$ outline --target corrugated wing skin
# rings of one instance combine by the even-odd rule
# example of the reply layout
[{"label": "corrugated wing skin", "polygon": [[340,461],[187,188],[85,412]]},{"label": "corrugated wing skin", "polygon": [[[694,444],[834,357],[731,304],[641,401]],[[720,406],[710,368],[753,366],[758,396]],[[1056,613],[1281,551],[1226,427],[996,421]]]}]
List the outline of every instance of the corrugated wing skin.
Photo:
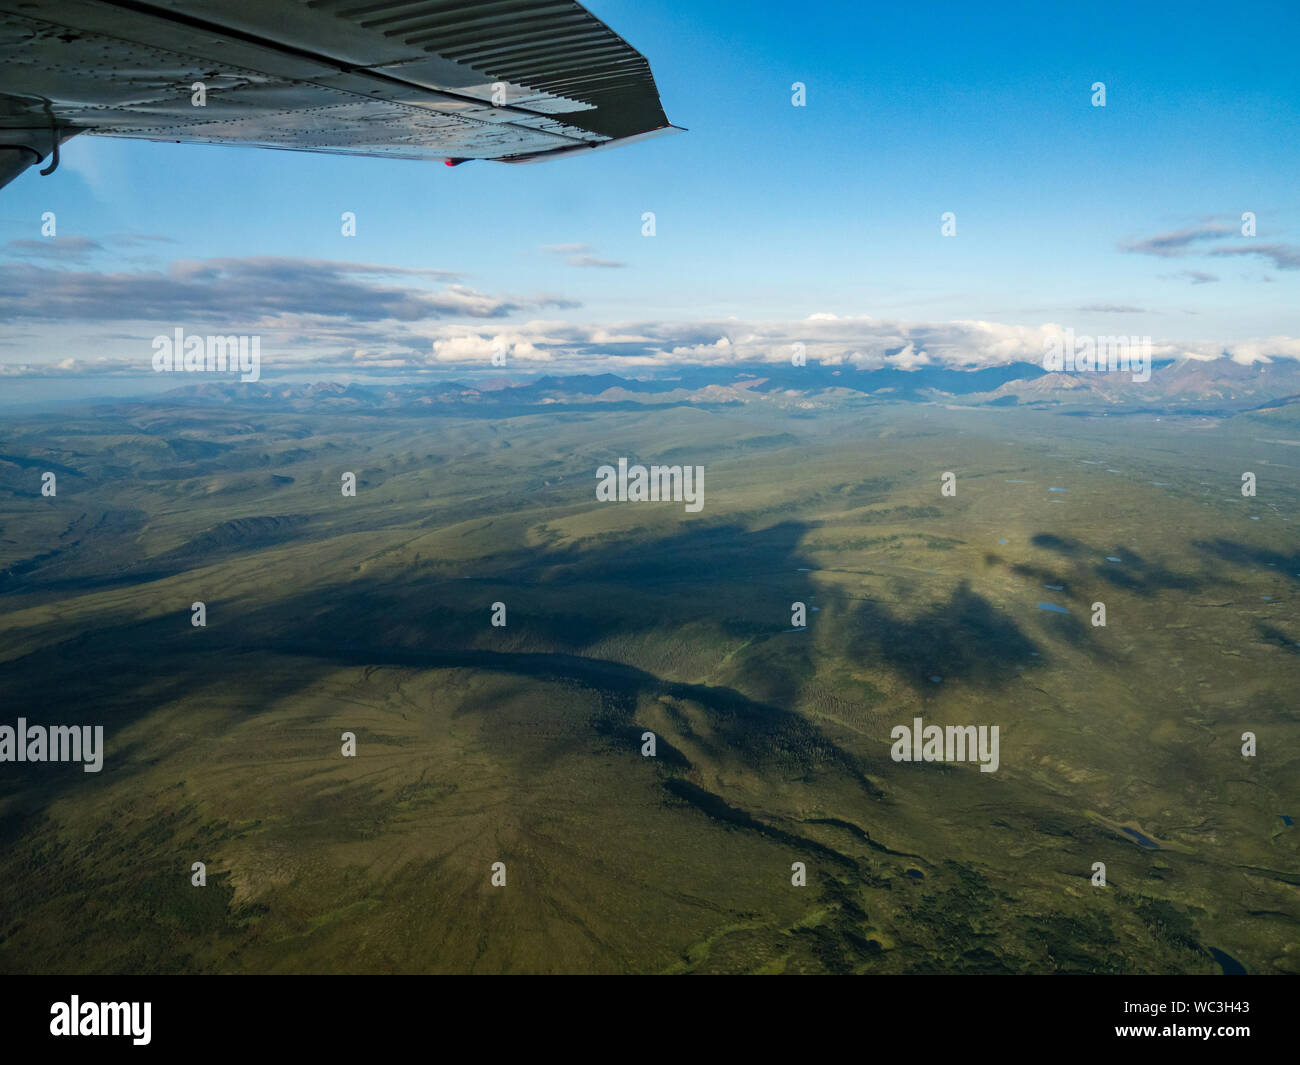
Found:
[{"label": "corrugated wing skin", "polygon": [[74,133],[425,159],[526,161],[601,148],[671,130],[646,58],[574,0],[384,0],[158,0],[0,0],[0,148],[22,169]]}]

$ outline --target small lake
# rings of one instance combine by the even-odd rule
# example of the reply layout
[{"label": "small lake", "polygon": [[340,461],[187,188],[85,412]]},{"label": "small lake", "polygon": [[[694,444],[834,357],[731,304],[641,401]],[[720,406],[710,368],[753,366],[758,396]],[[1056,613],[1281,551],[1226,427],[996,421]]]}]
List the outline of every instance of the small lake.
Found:
[{"label": "small lake", "polygon": [[1140,846],[1149,849],[1160,849],[1158,843],[1139,831],[1126,826],[1121,826],[1122,831],[1134,838]]},{"label": "small lake", "polygon": [[1215,961],[1219,964],[1226,975],[1246,975],[1247,971],[1243,964],[1225,952],[1212,947],[1207,947]]}]

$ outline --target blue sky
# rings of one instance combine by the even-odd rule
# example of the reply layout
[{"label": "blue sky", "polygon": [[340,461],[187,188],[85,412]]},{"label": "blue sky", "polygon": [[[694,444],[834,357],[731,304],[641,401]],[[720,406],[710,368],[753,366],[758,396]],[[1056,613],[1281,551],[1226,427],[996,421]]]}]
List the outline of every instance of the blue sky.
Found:
[{"label": "blue sky", "polygon": [[[394,325],[395,348],[384,347],[384,322],[367,317],[363,336],[327,324],[358,322],[348,305],[330,306],[324,285],[318,319],[297,318],[275,341],[292,360],[364,351],[413,360],[436,338],[504,336],[523,355],[565,351],[581,359],[600,354],[602,337],[635,338],[652,357],[689,359],[730,335],[733,356],[781,351],[804,333],[850,356],[885,335],[990,362],[999,351],[1032,350],[1045,322],[1092,333],[1145,333],[1191,352],[1299,356],[1300,204],[1300,66],[1295,55],[1300,5],[1236,3],[1230,12],[1196,4],[800,4],[595,0],[587,5],[650,59],[668,118],[690,132],[578,158],[520,167],[474,162],[454,169],[428,163],[81,137],[66,145],[61,171],[46,179],[31,171],[0,193],[0,268],[9,280],[0,365],[131,358],[144,338],[182,324],[143,301],[139,318],[103,316],[91,291],[105,275],[166,274],[176,261],[321,260],[455,273],[391,275],[381,283],[434,291],[450,283],[490,301],[491,319],[458,313],[452,300],[425,329]],[[43,211],[56,211],[63,250],[55,255],[33,247]],[[234,326],[266,316],[238,304],[249,277],[214,314]],[[810,315],[872,325],[801,328]],[[340,212],[357,212],[358,236],[340,235]],[[1256,212],[1257,236],[1239,235],[1241,212]],[[641,236],[642,212],[656,212],[657,236]],[[807,107],[791,106],[793,82],[807,84]],[[942,212],[956,213],[956,236],[940,236]],[[1093,82],[1106,83],[1107,107],[1091,106]],[[41,295],[72,288],[80,302],[73,306]],[[1007,328],[962,331],[949,324],[971,320]],[[32,284],[33,263],[59,273]],[[592,259],[624,265],[570,265]]]}]

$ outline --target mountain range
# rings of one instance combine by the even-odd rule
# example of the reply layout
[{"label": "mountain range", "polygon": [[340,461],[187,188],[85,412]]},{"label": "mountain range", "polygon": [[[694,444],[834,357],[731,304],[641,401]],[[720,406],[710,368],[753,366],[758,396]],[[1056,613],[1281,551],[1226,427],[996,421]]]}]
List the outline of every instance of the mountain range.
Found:
[{"label": "mountain range", "polygon": [[463,379],[371,384],[329,382],[303,383],[264,379],[257,383],[210,382],[177,389],[167,397],[181,403],[263,406],[285,410],[328,408],[356,410],[430,407],[516,411],[559,404],[603,407],[759,403],[795,410],[884,402],[957,404],[963,406],[1019,406],[1063,412],[1172,413],[1227,415],[1242,412],[1287,409],[1286,417],[1300,416],[1300,362],[1242,365],[1227,359],[1183,360],[1156,363],[1147,381],[1134,380],[1130,373],[1048,372],[1033,364],[1017,363],[971,371],[929,366],[907,371],[891,368],[864,370],[843,366],[811,365],[800,367],[767,364],[687,368],[640,379],[609,373],[527,377],[465,375]]}]

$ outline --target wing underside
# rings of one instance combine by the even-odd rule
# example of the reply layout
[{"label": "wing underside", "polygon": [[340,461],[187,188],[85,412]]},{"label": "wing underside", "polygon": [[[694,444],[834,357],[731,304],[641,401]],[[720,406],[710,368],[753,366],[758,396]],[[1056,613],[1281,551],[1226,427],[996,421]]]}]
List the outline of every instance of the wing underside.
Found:
[{"label": "wing underside", "polygon": [[21,169],[75,133],[168,141],[217,143],[421,159],[525,161],[602,148],[670,130],[648,63],[636,50],[574,0],[183,0],[143,3],[132,0],[0,0],[0,148],[23,155]]}]

